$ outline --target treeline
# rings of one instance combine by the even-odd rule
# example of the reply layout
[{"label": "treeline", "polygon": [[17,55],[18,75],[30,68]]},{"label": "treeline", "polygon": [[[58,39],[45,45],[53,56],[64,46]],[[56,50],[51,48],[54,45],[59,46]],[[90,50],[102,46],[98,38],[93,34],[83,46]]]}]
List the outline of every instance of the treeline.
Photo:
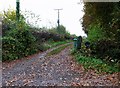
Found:
[{"label": "treeline", "polygon": [[27,23],[26,24],[26,19],[21,13],[20,16],[19,20],[20,21],[16,20],[16,12],[13,10],[7,10],[9,11],[4,11],[4,14],[2,14],[3,18],[2,25],[2,61],[18,59],[35,53],[39,51],[43,51],[47,49],[45,45],[45,42],[49,42],[48,41],[52,42],[56,42],[61,41],[70,40],[72,37],[69,32],[67,32],[65,27],[62,25],[60,25],[59,31],[58,33],[57,27],[54,27],[50,29],[36,28],[33,27]]},{"label": "treeline", "polygon": [[100,58],[110,62],[120,62],[120,31],[120,2],[85,2],[84,5],[84,9],[85,15],[84,13],[82,25],[83,25],[83,30],[87,33],[88,37],[87,36],[87,41],[90,41],[91,45],[90,47],[91,49],[91,53],[92,55]]}]

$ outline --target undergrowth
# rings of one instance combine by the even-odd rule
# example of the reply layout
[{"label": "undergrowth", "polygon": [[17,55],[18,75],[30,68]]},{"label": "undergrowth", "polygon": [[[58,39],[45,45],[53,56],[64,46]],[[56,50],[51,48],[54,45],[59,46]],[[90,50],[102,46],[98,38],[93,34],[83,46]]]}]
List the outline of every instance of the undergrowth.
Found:
[{"label": "undergrowth", "polygon": [[101,72],[109,73],[120,72],[119,65],[119,63],[109,64],[102,60],[97,58],[84,56],[78,51],[74,50],[73,51],[72,49],[71,54],[75,56],[75,60],[76,59],[78,63],[82,64],[86,70],[91,69],[96,70],[97,73],[103,73]]}]

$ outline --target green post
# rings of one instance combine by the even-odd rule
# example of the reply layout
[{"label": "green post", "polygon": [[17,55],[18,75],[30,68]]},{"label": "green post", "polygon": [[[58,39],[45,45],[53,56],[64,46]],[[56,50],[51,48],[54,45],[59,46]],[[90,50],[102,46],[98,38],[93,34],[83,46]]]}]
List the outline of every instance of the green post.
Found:
[{"label": "green post", "polygon": [[20,1],[18,0],[16,0],[16,17],[17,21],[19,21],[20,13],[19,14],[20,10]]},{"label": "green post", "polygon": [[81,49],[82,37],[80,35],[77,39],[77,49]]},{"label": "green post", "polygon": [[77,38],[72,39],[74,40],[74,49],[77,49]]}]

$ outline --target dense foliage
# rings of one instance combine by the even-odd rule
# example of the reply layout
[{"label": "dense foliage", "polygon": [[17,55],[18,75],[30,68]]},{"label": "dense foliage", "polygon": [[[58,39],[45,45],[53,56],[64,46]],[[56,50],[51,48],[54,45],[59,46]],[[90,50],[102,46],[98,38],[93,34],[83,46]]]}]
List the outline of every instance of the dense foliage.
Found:
[{"label": "dense foliage", "polygon": [[26,24],[25,19],[21,14],[20,19],[18,22],[16,19],[16,15],[14,10],[10,11],[12,10],[7,10],[9,11],[4,12],[3,17],[3,23],[2,27],[3,31],[1,32],[3,32],[2,43],[2,51],[3,49],[2,55],[2,59],[3,61],[7,60],[11,60],[20,58],[34,53],[37,51],[36,48],[35,43],[36,39],[35,38],[28,29],[28,25]]},{"label": "dense foliage", "polygon": [[[62,25],[61,25],[58,33],[57,27],[53,28],[48,30],[49,29],[44,29],[42,28],[40,29],[30,25],[30,23],[26,23],[26,18],[21,13],[20,15],[19,22],[16,18],[16,14],[15,10],[7,10],[9,11],[4,11],[3,17],[2,30],[2,51],[3,49],[2,55],[2,59],[3,61],[10,60],[18,59],[29,55],[32,54],[33,54],[38,51],[42,51],[46,50],[52,46],[54,46],[55,42],[58,42],[56,45],[63,44],[67,42],[59,42],[60,41],[64,41],[72,38],[70,34],[70,33],[67,32],[65,27]],[[51,42],[53,43],[50,43]]]},{"label": "dense foliage", "polygon": [[120,61],[119,56],[120,58],[120,35],[119,37],[120,33],[120,2],[116,3],[117,2],[85,2],[84,5],[84,11],[85,13],[83,17],[83,23],[82,21],[83,26],[83,30],[87,33],[88,37],[88,41],[92,42],[91,43],[91,51],[94,52],[94,55],[102,59],[106,59],[108,61],[118,62]]},{"label": "dense foliage", "polygon": [[[43,42],[48,40],[51,39],[55,41],[60,41],[68,39],[71,39],[72,37],[66,30],[65,28],[63,32],[62,28],[61,28],[58,33],[57,28],[56,26],[55,28],[47,29],[42,30],[44,29],[35,29],[37,30],[31,29],[32,34],[36,37],[38,41]],[[63,27],[65,26],[61,26]],[[60,31],[61,31],[61,32],[60,33]]]}]

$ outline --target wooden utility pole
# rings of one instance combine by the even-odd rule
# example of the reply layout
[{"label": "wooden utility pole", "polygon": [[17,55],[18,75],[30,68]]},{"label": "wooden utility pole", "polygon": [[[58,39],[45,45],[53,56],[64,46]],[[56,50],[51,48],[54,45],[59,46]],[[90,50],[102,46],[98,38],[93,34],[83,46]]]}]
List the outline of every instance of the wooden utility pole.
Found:
[{"label": "wooden utility pole", "polygon": [[53,9],[58,11],[58,20],[57,21],[58,27],[59,29],[60,21],[59,14],[60,12],[59,11],[63,9]]}]

